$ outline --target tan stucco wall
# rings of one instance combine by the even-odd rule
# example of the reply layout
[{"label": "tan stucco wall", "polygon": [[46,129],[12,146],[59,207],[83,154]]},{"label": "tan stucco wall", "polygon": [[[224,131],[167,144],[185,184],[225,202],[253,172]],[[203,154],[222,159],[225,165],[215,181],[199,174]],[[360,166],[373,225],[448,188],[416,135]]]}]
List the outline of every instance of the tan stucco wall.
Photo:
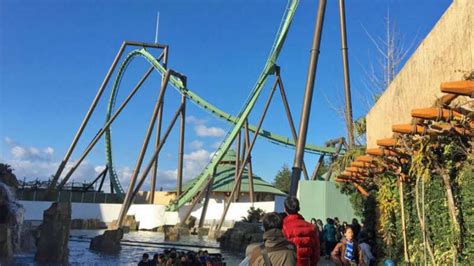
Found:
[{"label": "tan stucco wall", "polygon": [[[164,205],[168,205],[170,201],[174,200],[176,199],[176,195],[177,194],[164,191],[155,191],[154,204]],[[147,191],[139,191],[136,197],[134,202],[136,203],[143,204],[148,203],[151,193]]]},{"label": "tan stucco wall", "polygon": [[441,82],[461,80],[465,72],[474,70],[474,0],[455,0],[406,63],[403,68],[367,115],[367,147],[376,147],[376,140],[392,136],[391,125],[396,124],[407,123],[411,122],[410,110],[416,108],[431,107],[442,94],[439,88]]}]

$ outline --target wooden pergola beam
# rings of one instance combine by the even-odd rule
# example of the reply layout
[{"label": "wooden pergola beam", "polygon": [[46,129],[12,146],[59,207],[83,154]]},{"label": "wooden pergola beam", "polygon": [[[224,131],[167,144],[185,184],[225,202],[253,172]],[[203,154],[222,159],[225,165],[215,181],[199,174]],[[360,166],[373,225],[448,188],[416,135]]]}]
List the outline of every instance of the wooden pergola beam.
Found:
[{"label": "wooden pergola beam", "polygon": [[412,117],[427,120],[435,120],[450,121],[454,119],[459,119],[464,118],[462,114],[454,110],[449,109],[439,107],[441,108],[426,108],[412,109],[411,114]]},{"label": "wooden pergola beam", "polygon": [[366,153],[373,156],[399,156],[399,154],[393,151],[386,149],[376,148],[372,148],[370,149],[366,149]]},{"label": "wooden pergola beam", "polygon": [[389,147],[393,147],[397,146],[398,142],[398,140],[394,138],[388,138],[386,139],[380,139],[376,141],[376,143],[378,146]]},{"label": "wooden pergola beam", "polygon": [[441,84],[440,88],[442,92],[460,95],[468,96],[472,98],[474,97],[474,81],[470,81],[464,80],[462,81],[457,81],[447,82],[441,83]]}]

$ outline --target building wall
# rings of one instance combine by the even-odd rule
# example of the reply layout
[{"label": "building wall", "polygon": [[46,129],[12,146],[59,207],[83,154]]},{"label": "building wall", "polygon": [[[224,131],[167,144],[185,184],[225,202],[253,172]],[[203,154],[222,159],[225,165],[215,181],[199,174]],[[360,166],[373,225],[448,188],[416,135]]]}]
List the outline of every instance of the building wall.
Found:
[{"label": "building wall", "polygon": [[351,204],[347,195],[341,193],[333,181],[311,181],[301,180],[299,183],[298,194],[297,196],[300,202],[301,213],[306,220],[309,221],[313,218],[320,219],[325,223],[326,218],[331,218],[338,217],[341,222],[344,221],[351,222],[353,218],[359,218],[355,214]]},{"label": "building wall", "polygon": [[405,124],[411,122],[411,109],[432,106],[442,94],[439,89],[442,82],[461,80],[466,72],[474,71],[474,0],[455,0],[443,15],[428,35],[419,46],[393,81],[367,115],[367,147],[375,147],[378,139],[392,137],[391,125],[396,124]]}]

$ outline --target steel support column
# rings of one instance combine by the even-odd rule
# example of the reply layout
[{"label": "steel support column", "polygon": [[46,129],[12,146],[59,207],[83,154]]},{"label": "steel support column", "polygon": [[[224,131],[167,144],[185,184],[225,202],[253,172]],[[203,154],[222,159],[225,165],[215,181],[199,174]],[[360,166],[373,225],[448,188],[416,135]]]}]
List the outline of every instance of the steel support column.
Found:
[{"label": "steel support column", "polygon": [[[107,174],[108,167],[106,166],[104,170],[91,182],[88,186],[83,189],[85,191],[89,190],[99,179],[103,177],[105,178],[106,172]],[[103,182],[102,180],[101,185]]]},{"label": "steel support column", "polygon": [[[292,117],[291,111],[289,107],[289,104],[287,99],[285,90],[281,78],[280,73],[278,67],[277,76],[280,92],[280,93],[285,110],[287,118],[292,135],[294,142],[297,143],[297,136],[293,118]],[[303,158],[302,164],[302,168],[305,179],[308,181],[309,177],[305,163]]]},{"label": "steel support column", "polygon": [[140,81],[137,84],[127,97],[122,104],[110,119],[97,134],[80,157],[75,164],[66,175],[62,182],[58,185],[58,189],[61,189],[66,183],[77,168],[102,136],[110,126],[125,107],[141,86],[148,77],[153,71],[153,65],[147,71]]},{"label": "steel support column", "polygon": [[210,196],[211,196],[214,178],[216,174],[216,170],[214,170],[213,175],[207,187],[205,198],[201,215],[199,222],[198,228],[202,228],[204,224],[205,219],[208,207],[209,201]]},{"label": "steel support column", "polygon": [[[150,190],[151,194],[149,198],[149,203],[151,204],[155,203],[154,202],[156,187],[156,181],[158,170],[158,155],[153,166],[152,176],[151,179]],[[162,120],[164,105],[164,98],[161,104],[157,119],[155,146],[155,152],[159,144],[161,135]],[[170,47],[166,46],[163,51],[163,66],[166,70],[167,68],[168,54],[169,48]],[[163,82],[164,81],[164,77],[163,76],[162,81]]]},{"label": "steel support column", "polygon": [[339,0],[340,30],[341,28],[341,49],[343,65],[344,80],[345,96],[345,111],[346,123],[348,132],[349,144],[349,148],[353,148],[354,142],[353,122],[352,107],[350,84],[349,66],[348,59],[348,52],[346,31],[345,8],[344,0]]},{"label": "steel support column", "polygon": [[178,155],[177,177],[176,190],[177,194],[177,198],[181,196],[182,191],[183,169],[184,144],[185,131],[185,127],[186,97],[187,96],[183,95],[181,97],[181,105],[182,107],[181,112],[179,140]]},{"label": "steel support column", "polygon": [[[123,204],[127,204],[130,202],[131,194],[134,189],[137,177],[140,171],[148,146],[153,130],[159,110],[164,97],[170,76],[170,72],[168,70],[165,75],[164,81],[161,86],[161,87],[153,112],[152,116],[149,122],[143,143],[135,166],[125,198]],[[123,220],[127,212],[123,213],[124,208],[122,207],[119,217],[118,224],[122,225]]]},{"label": "steel support column", "polygon": [[296,196],[299,180],[301,175],[303,158],[309,120],[314,86],[318,60],[320,44],[322,32],[326,4],[326,0],[319,0],[318,13],[314,33],[309,66],[308,69],[307,79],[304,98],[301,115],[300,124],[296,147],[294,163],[292,169],[290,196]]},{"label": "steel support column", "polygon": [[[242,176],[243,172],[245,168],[245,164],[248,160],[262,125],[267,112],[269,106],[275,91],[277,85],[277,81],[276,79],[273,85],[269,96],[265,104],[265,106],[260,118],[258,125],[254,133],[254,135],[245,157],[244,162],[244,163],[240,168],[238,172],[238,180],[239,182]],[[224,205],[224,210],[217,228],[216,229],[217,232],[219,232],[225,219],[225,217],[231,204],[233,198],[237,188],[237,182],[238,184],[237,180],[234,184],[232,191],[228,199],[227,205],[224,201],[225,207]]]},{"label": "steel support column", "polygon": [[191,215],[192,211],[196,205],[202,198],[207,191],[208,186],[212,183],[213,183],[214,175],[212,176],[208,176],[208,180],[202,187],[200,191],[193,200],[190,207],[185,214],[183,221],[184,223]]},{"label": "steel support column", "polygon": [[233,200],[237,202],[239,199],[240,190],[241,186],[241,181],[238,182],[238,169],[240,169],[240,161],[241,135],[241,130],[239,130],[239,132],[237,136],[236,145],[235,171],[234,182],[238,183],[237,184],[237,192]]},{"label": "steel support column", "polygon": [[67,151],[66,154],[60,164],[58,169],[51,182],[48,189],[48,194],[55,186],[61,175],[61,174],[65,167],[78,141],[81,136],[83,131],[89,120],[108,82],[126,46],[126,42],[123,42],[110,67],[101,85],[98,90],[96,95],[93,100],[93,101],[88,110],[79,128],[74,137],[72,142]]},{"label": "steel support column", "polygon": [[[253,175],[251,154],[249,154],[247,165],[248,171],[248,178],[249,194],[251,203],[253,204],[255,200],[254,189]],[[249,149],[250,141],[248,123],[247,119],[244,125],[245,129],[245,145],[246,149]],[[243,152],[242,162],[244,162],[245,152]]]},{"label": "steel support column", "polygon": [[336,153],[335,154],[331,156],[331,162],[329,166],[328,171],[327,171],[325,180],[328,181],[330,180],[332,173],[334,160],[336,159],[343,146],[344,146],[345,140],[346,139],[342,138],[338,141],[340,142],[336,145],[338,145],[336,149]]},{"label": "steel support column", "polygon": [[322,165],[324,160],[325,154],[321,154],[319,158],[317,164],[316,163],[315,169],[312,175],[311,180],[316,180],[317,178],[317,174]]},{"label": "steel support column", "polygon": [[162,148],[169,135],[177,120],[179,116],[182,106],[180,105],[172,119],[172,120],[166,131],[160,144],[158,148],[153,155],[152,158],[141,176],[137,186],[135,188],[132,195],[133,195],[132,199],[129,203],[128,207],[126,208],[129,208],[135,197],[138,193],[146,178],[154,164],[154,160],[158,155]]}]

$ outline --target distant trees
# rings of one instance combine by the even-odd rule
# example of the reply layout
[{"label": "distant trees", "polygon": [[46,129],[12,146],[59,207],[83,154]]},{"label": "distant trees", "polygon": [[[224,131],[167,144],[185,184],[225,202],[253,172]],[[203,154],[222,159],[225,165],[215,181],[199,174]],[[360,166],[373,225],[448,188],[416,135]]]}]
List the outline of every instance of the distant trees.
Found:
[{"label": "distant trees", "polygon": [[289,193],[291,182],[291,172],[287,165],[285,163],[280,170],[278,172],[275,177],[273,184],[276,188],[286,193]]}]

